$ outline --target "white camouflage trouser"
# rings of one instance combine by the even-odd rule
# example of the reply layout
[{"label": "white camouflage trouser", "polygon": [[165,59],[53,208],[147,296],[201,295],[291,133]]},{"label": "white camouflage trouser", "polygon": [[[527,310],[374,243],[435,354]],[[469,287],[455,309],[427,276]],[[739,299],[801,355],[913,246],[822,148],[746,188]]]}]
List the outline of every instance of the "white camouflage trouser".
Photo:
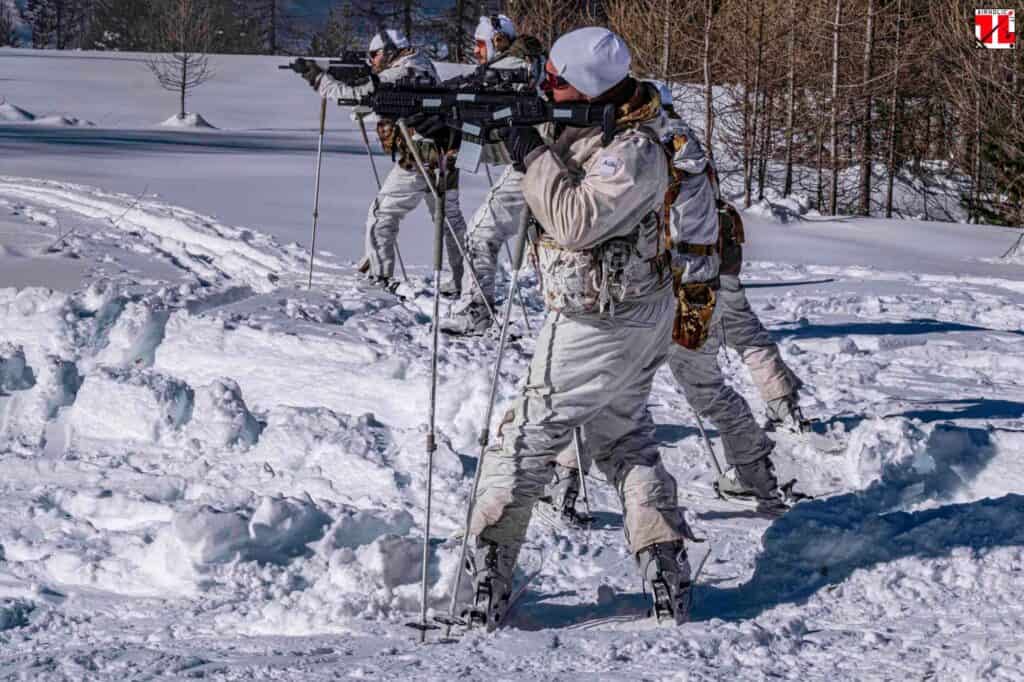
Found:
[{"label": "white camouflage trouser", "polygon": [[711,328],[706,342],[699,350],[693,351],[673,343],[668,357],[669,368],[681,386],[690,405],[700,416],[709,420],[720,433],[726,460],[731,465],[752,463],[772,453],[773,444],[755,419],[748,404],[724,379],[718,357],[722,341],[722,315],[727,307],[717,304],[711,320]]},{"label": "white camouflage trouser", "polygon": [[496,442],[486,453],[469,532],[480,541],[496,543],[517,552],[526,534],[533,507],[552,477],[555,456],[570,446],[574,427],[583,426],[585,447],[600,470],[616,489],[622,504],[627,540],[634,554],[654,543],[679,541],[687,535],[683,512],[677,503],[676,483],[662,463],[647,402],[655,373],[665,359],[671,335],[674,299],[670,288],[653,295],[647,302],[619,308],[611,319],[550,313],[539,335],[523,393],[501,423]]},{"label": "white camouflage trouser", "polygon": [[[382,187],[369,210],[366,225],[366,252],[370,261],[370,275],[376,277],[393,277],[395,268],[395,247],[401,220],[425,198],[432,217],[435,204],[434,198],[421,174],[417,171],[408,171],[396,164],[384,180]],[[445,212],[449,222],[461,241],[465,240],[466,225],[460,209],[457,190],[450,190],[445,193]],[[445,225],[444,233],[449,262],[455,282],[461,281],[463,266],[460,254],[449,229]]]},{"label": "white camouflage trouser", "polygon": [[[522,190],[523,174],[508,165],[488,192],[484,201],[473,216],[467,236],[467,253],[475,270],[484,294],[489,302],[493,302],[495,295],[495,282],[497,265],[502,244],[515,237],[525,202]],[[479,299],[480,291],[474,286],[467,268],[462,288],[465,297]]]},{"label": "white camouflage trouser", "polygon": [[724,344],[737,351],[749,369],[753,380],[765,402],[790,395],[800,387],[802,382],[782,359],[778,346],[751,307],[738,276],[721,275],[721,287],[718,292],[718,306],[721,310],[721,324],[724,328]]}]

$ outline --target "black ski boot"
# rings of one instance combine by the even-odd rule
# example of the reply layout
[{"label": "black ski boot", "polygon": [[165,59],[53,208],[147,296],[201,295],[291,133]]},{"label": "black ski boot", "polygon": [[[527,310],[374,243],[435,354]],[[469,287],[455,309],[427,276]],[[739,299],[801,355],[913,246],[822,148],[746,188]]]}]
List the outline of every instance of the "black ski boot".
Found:
[{"label": "black ski boot", "polygon": [[786,513],[791,507],[785,500],[774,471],[774,465],[769,455],[750,463],[735,466],[736,480],[739,485],[746,489],[753,498],[757,511],[770,516],[780,516]]},{"label": "black ski boot", "polygon": [[580,492],[579,473],[577,469],[572,469],[556,463],[554,477],[540,501],[551,506],[561,521],[567,525],[577,527],[586,527],[591,523],[591,519],[584,513],[577,511],[576,505]]},{"label": "black ski boot", "polygon": [[688,623],[690,610],[692,603],[692,580],[691,569],[683,541],[668,543],[659,543],[646,547],[638,553],[637,557],[645,582],[649,583],[652,589],[653,611],[658,621],[671,618],[678,624]]},{"label": "black ski boot", "polygon": [[516,553],[504,546],[480,540],[467,562],[466,568],[473,580],[474,596],[474,605],[464,612],[466,624],[471,628],[483,627],[489,632],[500,626],[508,609],[512,587]]}]

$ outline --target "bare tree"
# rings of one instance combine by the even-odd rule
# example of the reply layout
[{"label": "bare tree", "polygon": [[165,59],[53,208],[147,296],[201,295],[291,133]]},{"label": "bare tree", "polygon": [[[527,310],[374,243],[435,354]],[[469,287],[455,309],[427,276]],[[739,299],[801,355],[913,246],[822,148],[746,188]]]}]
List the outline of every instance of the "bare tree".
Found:
[{"label": "bare tree", "polygon": [[831,166],[831,184],[830,211],[831,215],[836,215],[838,207],[839,144],[838,136],[840,59],[840,31],[842,15],[842,0],[835,0],[835,17],[833,25],[832,79],[831,94],[831,127],[830,144]]},{"label": "bare tree", "polygon": [[154,9],[154,46],[165,53],[149,58],[146,63],[163,89],[179,93],[180,98],[179,119],[184,119],[186,112],[186,98],[189,93],[209,80],[213,75],[207,52],[211,43],[212,27],[210,6],[207,0],[158,0]]},{"label": "bare tree", "polygon": [[897,151],[899,144],[899,130],[897,124],[900,107],[900,79],[901,75],[903,6],[901,0],[897,0],[895,24],[895,39],[893,47],[893,58],[892,81],[889,102],[887,171],[887,183],[885,205],[885,214],[887,218],[891,218],[893,213],[894,183],[897,170]]},{"label": "bare tree", "polygon": [[862,116],[861,135],[860,203],[860,214],[865,215],[870,215],[871,203],[871,179],[873,168],[873,128],[872,124],[873,108],[873,67],[875,40],[875,7],[874,0],[867,0],[867,14],[863,63],[863,87],[865,91]]}]

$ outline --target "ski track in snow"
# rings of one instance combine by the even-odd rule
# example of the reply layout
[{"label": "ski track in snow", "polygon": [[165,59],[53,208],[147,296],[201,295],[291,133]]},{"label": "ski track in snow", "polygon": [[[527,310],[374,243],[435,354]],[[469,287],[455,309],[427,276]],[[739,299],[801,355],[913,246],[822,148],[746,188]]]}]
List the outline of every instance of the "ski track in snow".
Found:
[{"label": "ski track in snow", "polygon": [[[3,266],[27,259],[49,268],[81,263],[91,284],[65,293],[37,287],[0,289],[0,677],[32,679],[319,679],[354,678],[641,679],[1021,679],[1024,579],[1024,346],[1021,272],[946,255],[941,267],[850,264],[801,265],[755,260],[745,270],[754,303],[805,383],[805,412],[822,420],[813,440],[780,437],[777,466],[818,497],[773,523],[714,500],[711,472],[686,403],[668,372],[658,373],[651,403],[666,460],[695,529],[709,543],[690,547],[695,561],[711,548],[689,626],[661,627],[644,617],[647,601],[621,537],[621,516],[611,490],[597,478],[589,485],[598,522],[590,533],[553,526],[537,515],[524,553],[547,555],[544,569],[526,593],[508,629],[422,649],[403,625],[417,612],[425,478],[425,410],[429,365],[431,300],[425,268],[414,268],[404,303],[365,286],[350,266],[324,256],[312,292],[301,290],[306,263],[302,248],[159,201],[58,182],[0,176],[0,215],[21,227],[22,240],[0,255]],[[443,338],[430,603],[440,613],[447,601],[496,341]],[[533,346],[517,311],[516,334],[504,366],[496,415],[514,398]],[[764,408],[737,356],[722,357],[726,372],[760,415]],[[527,299],[535,329],[542,317],[536,281],[527,276]],[[787,228],[750,217],[754,233],[779,234]],[[56,227],[72,234],[47,254]],[[974,228],[960,226],[966,244]]]}]

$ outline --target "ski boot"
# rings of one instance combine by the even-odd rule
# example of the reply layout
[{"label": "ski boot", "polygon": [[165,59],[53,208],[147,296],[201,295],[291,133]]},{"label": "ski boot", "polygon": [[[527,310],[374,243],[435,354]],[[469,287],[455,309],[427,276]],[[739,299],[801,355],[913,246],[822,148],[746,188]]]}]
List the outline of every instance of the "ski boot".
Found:
[{"label": "ski boot", "polygon": [[[777,517],[786,513],[792,507],[787,498],[796,499],[794,495],[780,488],[774,472],[774,464],[768,455],[752,463],[734,466],[722,474],[715,483],[716,493],[722,498],[753,506],[760,513]],[[796,479],[787,484],[790,491]]]},{"label": "ski boot", "polygon": [[573,469],[556,464],[554,478],[540,502],[549,505],[559,521],[567,525],[580,528],[586,528],[593,520],[585,513],[576,510],[576,505],[580,492],[579,473],[577,469]]},{"label": "ski boot", "polygon": [[474,604],[463,613],[466,623],[469,628],[484,628],[489,632],[500,626],[509,607],[515,564],[515,553],[510,548],[486,541],[480,540],[473,553],[468,559],[466,569],[473,581],[474,597]]},{"label": "ski boot", "polygon": [[469,303],[456,307],[452,316],[442,320],[440,324],[440,330],[451,335],[481,335],[491,327],[493,319],[484,302],[473,298]]},{"label": "ski boot", "polygon": [[461,280],[453,277],[448,277],[443,279],[440,285],[440,295],[445,298],[452,299],[460,299],[462,291],[461,286]]},{"label": "ski boot", "polygon": [[803,415],[798,403],[799,395],[795,392],[785,396],[768,401],[766,408],[766,415],[767,419],[763,429],[767,432],[786,431],[794,433],[806,433],[811,431],[811,423]]},{"label": "ski boot", "polygon": [[400,281],[387,276],[370,276],[366,279],[371,285],[381,289],[391,294],[396,295],[401,282]]},{"label": "ski boot", "polygon": [[637,558],[645,581],[652,586],[653,612],[659,622],[663,619],[671,618],[678,624],[688,623],[693,591],[691,569],[683,541],[666,543],[659,543],[646,547],[638,553]]}]

